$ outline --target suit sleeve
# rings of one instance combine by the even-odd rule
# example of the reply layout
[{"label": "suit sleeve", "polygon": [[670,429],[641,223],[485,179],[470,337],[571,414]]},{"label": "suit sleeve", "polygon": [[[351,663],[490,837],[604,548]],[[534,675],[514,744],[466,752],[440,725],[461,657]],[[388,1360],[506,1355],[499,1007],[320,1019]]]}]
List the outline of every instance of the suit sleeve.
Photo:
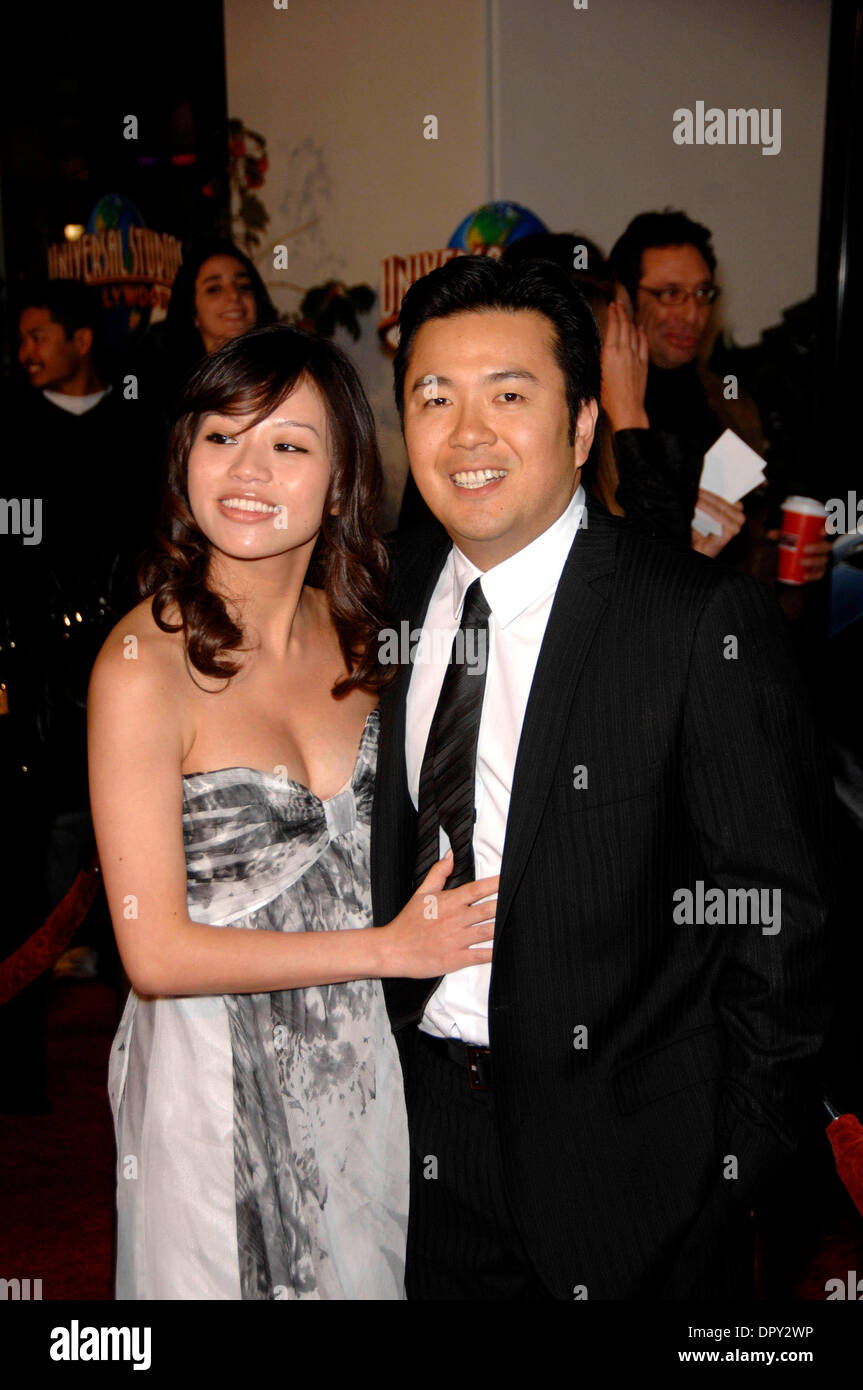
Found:
[{"label": "suit sleeve", "polygon": [[691,524],[696,500],[700,462],[688,455],[681,442],[673,435],[653,429],[630,428],[616,432],[614,439],[619,480],[616,497],[627,519],[650,536],[688,550],[691,544]]},{"label": "suit sleeve", "polygon": [[691,650],[683,731],[683,786],[691,828],[710,884],[721,889],[755,889],[778,917],[771,923],[690,927],[683,929],[719,932],[723,961],[716,1005],[724,1038],[724,1076],[718,1134],[722,1154],[737,1158],[738,1180],[730,1184],[738,1200],[750,1201],[778,1159],[796,1147],[816,1062],[830,1013],[826,966],[829,867],[827,849],[832,799],[826,757],[817,738],[791,656],[780,611],[768,591],[751,579],[728,574],[716,584],[701,613]]}]

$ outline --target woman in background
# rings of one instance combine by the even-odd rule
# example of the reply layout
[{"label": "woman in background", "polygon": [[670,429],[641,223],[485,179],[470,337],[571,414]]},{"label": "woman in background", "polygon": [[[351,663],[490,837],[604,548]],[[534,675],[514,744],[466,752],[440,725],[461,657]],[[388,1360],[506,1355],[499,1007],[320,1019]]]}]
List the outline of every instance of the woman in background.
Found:
[{"label": "woman in background", "polygon": [[199,360],[242,332],[274,322],[277,315],[260,275],[250,259],[230,241],[211,237],[193,244],[185,255],[174,282],[165,323],[165,344],[178,369],[186,375]]},{"label": "woman in background", "polygon": [[128,369],[140,379],[139,395],[161,421],[165,433],[179,393],[194,368],[207,356],[225,343],[251,329],[276,322],[277,313],[261,277],[251,260],[229,240],[210,237],[195,242],[184,249],[184,257],[173,283],[167,315],[163,321],[153,326],[131,351]]}]

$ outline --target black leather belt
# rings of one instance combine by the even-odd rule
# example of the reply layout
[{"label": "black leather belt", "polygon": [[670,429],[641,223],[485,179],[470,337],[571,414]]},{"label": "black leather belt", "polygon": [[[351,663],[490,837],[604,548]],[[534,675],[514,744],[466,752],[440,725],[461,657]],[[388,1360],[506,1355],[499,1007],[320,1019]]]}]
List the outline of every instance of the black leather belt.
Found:
[{"label": "black leather belt", "polygon": [[487,1091],[492,1089],[492,1069],[490,1048],[472,1046],[455,1039],[444,1039],[433,1036],[420,1029],[417,1034],[425,1045],[467,1070],[471,1090]]}]

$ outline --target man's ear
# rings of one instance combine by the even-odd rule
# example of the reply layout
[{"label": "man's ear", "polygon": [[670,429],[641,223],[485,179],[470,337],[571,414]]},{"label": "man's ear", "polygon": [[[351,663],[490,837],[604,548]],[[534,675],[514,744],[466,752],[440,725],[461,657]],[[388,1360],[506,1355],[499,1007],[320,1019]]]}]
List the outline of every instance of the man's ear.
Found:
[{"label": "man's ear", "polygon": [[587,402],[581,407],[577,419],[574,446],[575,460],[578,467],[583,466],[587,459],[594,437],[598,415],[598,402],[594,399]]},{"label": "man's ear", "polygon": [[90,327],[82,326],[75,330],[72,336],[72,340],[80,356],[85,357],[91,355],[94,339],[93,331]]}]

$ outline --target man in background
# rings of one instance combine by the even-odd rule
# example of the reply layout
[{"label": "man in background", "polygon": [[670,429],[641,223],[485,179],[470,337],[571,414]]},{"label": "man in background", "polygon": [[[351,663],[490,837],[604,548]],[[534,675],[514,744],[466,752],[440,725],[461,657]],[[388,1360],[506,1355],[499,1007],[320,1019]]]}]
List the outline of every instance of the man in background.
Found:
[{"label": "man in background", "polygon": [[[18,359],[26,379],[8,384],[3,404],[4,446],[0,463],[0,493],[4,506],[0,551],[0,682],[4,686],[0,741],[4,780],[4,874],[25,907],[7,920],[0,945],[0,957],[18,948],[61,900],[92,854],[86,762],[86,693],[91,665],[108,630],[135,600],[135,563],[152,525],[160,463],[135,392],[110,383],[103,344],[101,305],[93,291],[74,281],[47,281],[24,286],[18,296]],[[64,964],[78,973],[93,974],[98,966],[93,945],[110,950],[110,939],[91,918],[85,936]],[[8,1108],[39,1108],[33,1086],[19,1074],[3,1082]],[[17,1006],[14,1000],[3,1010],[5,1030]],[[12,1028],[21,1043],[21,1027]]]},{"label": "man in background", "polygon": [[[615,277],[626,289],[632,302],[636,323],[646,332],[649,361],[644,407],[651,429],[675,441],[677,454],[684,460],[681,481],[694,494],[705,453],[728,427],[763,458],[769,448],[757,406],[735,379],[723,378],[707,368],[706,357],[712,334],[712,308],[721,292],[714,280],[717,262],[709,229],[677,210],[641,213],[633,219],[611,250],[610,263]],[[747,526],[723,551],[723,562],[768,582],[774,577],[777,529],[766,530],[768,503],[767,490],[760,490],[746,498]],[[825,574],[831,544],[826,539],[813,546],[803,561],[812,582]]]}]

